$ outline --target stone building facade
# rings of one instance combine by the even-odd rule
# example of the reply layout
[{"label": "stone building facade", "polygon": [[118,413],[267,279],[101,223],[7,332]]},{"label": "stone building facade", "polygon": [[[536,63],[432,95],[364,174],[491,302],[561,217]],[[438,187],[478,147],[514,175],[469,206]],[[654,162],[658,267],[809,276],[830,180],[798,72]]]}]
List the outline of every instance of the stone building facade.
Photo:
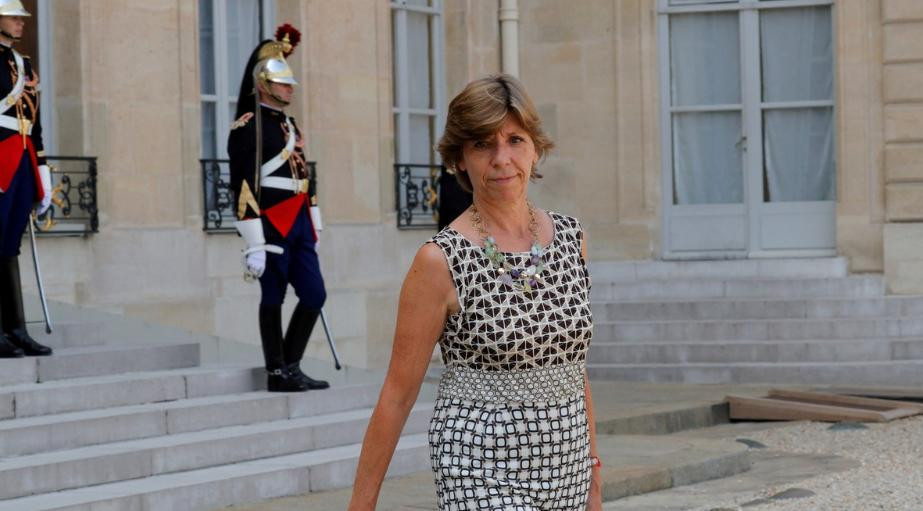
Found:
[{"label": "stone building facade", "polygon": [[[885,272],[892,293],[923,293],[923,3],[916,0],[579,0],[522,0],[502,5],[517,23],[519,74],[533,96],[557,148],[541,167],[545,177],[532,191],[537,204],[580,217],[587,231],[591,259],[613,260],[844,255],[852,272]],[[246,54],[254,44],[228,28],[247,13],[260,12],[260,28],[287,21],[304,30],[304,41],[290,60],[302,88],[291,110],[307,133],[309,158],[318,163],[320,200],[326,224],[319,250],[330,294],[327,309],[345,361],[360,366],[382,366],[388,358],[399,284],[414,252],[434,231],[397,229],[395,163],[435,163],[427,148],[436,137],[446,102],[471,79],[502,70],[500,0],[155,0],[128,3],[111,0],[40,0],[34,2],[44,84],[46,118],[54,127],[53,153],[98,157],[99,232],[86,237],[43,238],[39,242],[48,290],[53,299],[93,306],[257,346],[257,288],[242,281],[237,235],[204,233],[202,159],[215,120],[203,101],[203,10],[227,17],[212,27],[228,64],[215,75],[235,95],[237,84],[229,70],[242,50]],[[714,221],[742,228],[740,241],[695,236],[689,251],[678,250],[694,231],[696,208],[674,208],[676,164],[677,116],[712,108],[677,106],[663,97],[678,89],[665,74],[681,74],[682,63],[666,60],[689,48],[679,35],[682,16],[714,20],[735,16],[740,41],[741,90],[759,90],[746,69],[758,69],[759,37],[746,35],[767,9],[821,12],[828,25],[831,93],[802,108],[829,109],[833,136],[833,192],[815,209],[783,205],[774,214],[793,225],[815,225],[793,241],[774,241],[789,224],[753,223],[766,210],[751,192],[766,184],[761,176],[745,178],[749,203]],[[398,105],[401,91],[418,91],[419,80],[427,80],[428,106]],[[743,94],[740,105],[722,106],[724,112],[777,108]],[[764,132],[762,145],[751,136],[746,151],[771,144]],[[729,207],[704,208],[702,215],[725,215]],[[326,348],[316,341],[308,349],[323,357]],[[400,161],[420,154],[431,161]]]}]

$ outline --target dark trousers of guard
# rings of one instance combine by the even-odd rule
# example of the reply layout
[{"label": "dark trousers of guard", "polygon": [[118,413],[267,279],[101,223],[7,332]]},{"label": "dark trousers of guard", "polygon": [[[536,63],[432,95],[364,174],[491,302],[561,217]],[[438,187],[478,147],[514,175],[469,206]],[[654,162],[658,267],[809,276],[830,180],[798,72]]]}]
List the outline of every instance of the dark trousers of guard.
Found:
[{"label": "dark trousers of guard", "polygon": [[[267,389],[272,392],[294,392],[326,388],[330,385],[325,381],[310,378],[300,369],[300,363],[311,334],[326,298],[326,293],[317,255],[313,230],[307,212],[303,209],[298,215],[288,235],[278,245],[284,249],[282,254],[268,253],[266,268],[260,279],[262,296],[259,311],[260,332],[265,364],[268,374]],[[299,301],[283,334],[282,307],[289,283],[293,288]],[[271,229],[268,225],[264,224],[264,229]]]},{"label": "dark trousers of guard", "polygon": [[19,265],[20,247],[24,231],[30,218],[36,192],[36,185],[31,160],[25,152],[7,191],[0,193],[0,323],[2,330],[0,337],[0,358],[16,358],[26,356],[46,356],[52,353],[51,349],[34,341],[27,332],[23,303]]}]

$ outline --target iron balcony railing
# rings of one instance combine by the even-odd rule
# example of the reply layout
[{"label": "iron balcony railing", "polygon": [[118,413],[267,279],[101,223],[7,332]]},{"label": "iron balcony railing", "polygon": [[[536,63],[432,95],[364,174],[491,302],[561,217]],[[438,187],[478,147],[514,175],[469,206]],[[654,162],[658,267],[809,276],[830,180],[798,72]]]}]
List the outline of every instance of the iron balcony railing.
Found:
[{"label": "iron balcony railing", "polygon": [[445,168],[441,165],[396,163],[394,167],[395,171],[395,185],[397,216],[397,228],[402,229],[435,229],[438,224],[439,202],[439,184]]},{"label": "iron balcony railing", "polygon": [[[219,233],[236,232],[233,223],[237,220],[235,198],[230,186],[230,180],[229,159],[201,159],[203,186],[203,230],[208,233]],[[316,182],[316,162],[311,161],[307,162],[313,186]]]},{"label": "iron balcony railing", "polygon": [[99,231],[99,215],[97,197],[97,157],[47,156],[46,159],[51,170],[52,184],[52,203],[48,211],[43,217],[34,220],[38,236],[44,237],[67,236],[86,236]]}]

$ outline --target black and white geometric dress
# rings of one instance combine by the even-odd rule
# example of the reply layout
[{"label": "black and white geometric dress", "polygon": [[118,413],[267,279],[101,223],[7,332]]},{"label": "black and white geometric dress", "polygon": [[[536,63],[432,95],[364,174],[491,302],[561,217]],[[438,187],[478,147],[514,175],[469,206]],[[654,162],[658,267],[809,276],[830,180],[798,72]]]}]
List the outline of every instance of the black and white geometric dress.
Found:
[{"label": "black and white geometric dress", "polygon": [[[431,240],[441,248],[448,262],[461,310],[448,318],[440,342],[445,367],[428,433],[440,511],[494,510],[543,511],[585,509],[591,475],[584,381],[585,355],[593,333],[589,299],[590,279],[581,255],[582,231],[577,219],[549,212],[556,232],[544,255],[544,281],[528,295],[503,283],[481,248],[451,228],[444,229]],[[527,267],[529,252],[504,254],[514,267]]]}]

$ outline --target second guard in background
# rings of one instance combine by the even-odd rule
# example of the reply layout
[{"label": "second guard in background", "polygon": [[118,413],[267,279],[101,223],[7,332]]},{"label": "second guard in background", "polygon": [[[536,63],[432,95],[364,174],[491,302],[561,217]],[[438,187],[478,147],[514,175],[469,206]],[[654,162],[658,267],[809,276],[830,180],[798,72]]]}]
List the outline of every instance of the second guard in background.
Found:
[{"label": "second guard in background", "polygon": [[[300,362],[312,331],[326,297],[326,293],[315,248],[321,225],[314,180],[304,154],[304,139],[293,118],[284,112],[292,98],[297,83],[286,59],[300,39],[300,33],[289,25],[284,25],[276,31],[276,40],[262,41],[253,52],[246,66],[240,89],[236,118],[228,140],[232,189],[236,195],[237,230],[247,243],[244,252],[245,279],[260,279],[261,299],[258,317],[269,391],[280,392],[328,388],[327,382],[310,378],[300,369]],[[288,284],[292,284],[299,301],[283,336],[282,307]]]},{"label": "second guard in background", "polygon": [[0,336],[0,358],[52,355],[52,349],[35,342],[27,331],[23,303],[18,256],[23,235],[33,209],[37,207],[40,216],[50,208],[52,190],[50,172],[45,160],[39,111],[38,77],[29,58],[18,53],[13,47],[23,34],[26,18],[31,16],[19,0],[0,0],[0,322],[2,329]]}]

